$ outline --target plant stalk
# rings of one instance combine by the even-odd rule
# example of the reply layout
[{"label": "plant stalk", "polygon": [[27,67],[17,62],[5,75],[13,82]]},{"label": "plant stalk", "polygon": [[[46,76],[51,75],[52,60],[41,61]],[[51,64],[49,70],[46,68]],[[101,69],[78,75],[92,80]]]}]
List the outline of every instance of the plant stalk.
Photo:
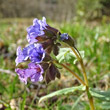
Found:
[{"label": "plant stalk", "polygon": [[[86,84],[86,86],[88,86],[88,82],[86,73],[85,69],[81,56],[79,52],[77,54],[76,50],[72,47],[70,47],[76,56],[79,61],[83,72],[83,76]],[[78,51],[78,50],[77,49],[77,51]],[[78,54],[79,53],[79,56]]]},{"label": "plant stalk", "polygon": [[56,61],[54,61],[54,62],[63,67],[75,76],[78,80],[79,82],[80,80],[80,83],[84,85],[85,86],[86,86],[85,82],[75,73],[65,65],[60,63]]},{"label": "plant stalk", "polygon": [[76,47],[72,48],[74,47],[70,47],[76,56],[79,61],[83,72],[83,76],[85,81],[86,86],[86,90],[89,101],[91,109],[91,110],[95,110],[93,101],[93,97],[91,95],[89,91],[89,86],[87,76],[83,62],[82,58],[79,52]]}]

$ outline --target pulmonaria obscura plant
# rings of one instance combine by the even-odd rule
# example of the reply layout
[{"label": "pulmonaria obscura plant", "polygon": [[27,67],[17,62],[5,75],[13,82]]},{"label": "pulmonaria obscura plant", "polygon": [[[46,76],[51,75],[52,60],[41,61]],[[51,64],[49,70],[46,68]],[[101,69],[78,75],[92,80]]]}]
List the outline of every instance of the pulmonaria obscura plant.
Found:
[{"label": "pulmonaria obscura plant", "polygon": [[[50,26],[46,23],[46,19],[44,16],[42,20],[34,19],[33,21],[33,25],[27,28],[27,40],[29,44],[25,47],[23,49],[20,47],[17,48],[17,57],[15,61],[17,66],[21,63],[25,62],[26,63],[27,62],[28,67],[23,69],[21,68],[16,68],[15,71],[18,75],[20,80],[26,84],[27,84],[28,80],[28,79],[32,82],[36,82],[41,81],[44,79],[48,84],[51,80],[55,80],[56,76],[58,78],[60,78],[60,74],[59,70],[57,66],[59,65],[61,66],[74,75],[77,79],[82,85],[81,86],[68,88],[54,92],[54,93],[42,97],[39,102],[40,102],[45,99],[49,98],[55,95],[67,94],[68,93],[73,92],[76,90],[86,91],[90,104],[91,110],[94,110],[93,98],[90,91],[89,92],[89,87],[86,73],[82,58],[84,52],[79,52],[77,48],[75,46],[73,38],[66,33],[62,33],[58,30]],[[76,62],[76,57],[79,62],[81,66],[83,74],[84,80],[84,81],[65,64],[69,63],[71,64]],[[64,43],[68,45],[68,48],[61,48],[61,44],[63,44]]]}]

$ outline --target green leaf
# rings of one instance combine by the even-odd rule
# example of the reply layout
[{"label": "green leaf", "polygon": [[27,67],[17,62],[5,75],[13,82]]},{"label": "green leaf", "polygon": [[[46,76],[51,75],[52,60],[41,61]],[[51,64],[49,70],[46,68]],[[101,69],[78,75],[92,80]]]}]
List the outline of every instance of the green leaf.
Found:
[{"label": "green leaf", "polygon": [[105,110],[110,110],[110,102],[104,102],[101,104],[101,108]]},{"label": "green leaf", "polygon": [[25,110],[26,98],[27,96],[26,89],[22,95],[22,99],[23,99],[20,104],[20,110]]},{"label": "green leaf", "polygon": [[110,101],[110,91],[101,91],[93,89],[91,89],[89,90],[92,96],[99,99],[103,101]]},{"label": "green leaf", "polygon": [[[77,59],[74,53],[71,49],[72,48],[60,48],[59,53],[56,57],[59,62],[59,63],[68,62],[73,64],[74,63],[78,60]],[[84,57],[84,51],[80,51],[80,53],[82,57],[83,59]]]},{"label": "green leaf", "polygon": [[61,106],[56,109],[58,110],[71,110],[71,105],[65,104],[67,105],[59,105]]},{"label": "green leaf", "polygon": [[71,93],[78,90],[83,91],[87,88],[86,87],[82,85],[80,86],[67,88],[60,90],[54,92],[40,98],[39,103],[44,100],[45,100],[54,96],[58,96],[64,94],[64,95],[70,93]]},{"label": "green leaf", "polygon": [[79,97],[78,98],[73,105],[71,110],[75,110],[75,108],[78,104],[80,101],[80,99],[85,95],[83,94]]},{"label": "green leaf", "polygon": [[1,82],[0,84],[0,93],[3,93],[4,91],[8,91],[7,90],[3,84]]}]

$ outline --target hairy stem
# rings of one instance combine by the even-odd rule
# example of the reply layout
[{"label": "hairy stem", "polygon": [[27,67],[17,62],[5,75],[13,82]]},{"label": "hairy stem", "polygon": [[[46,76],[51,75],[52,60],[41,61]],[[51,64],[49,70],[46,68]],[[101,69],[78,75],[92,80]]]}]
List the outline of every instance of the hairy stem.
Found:
[{"label": "hairy stem", "polygon": [[[83,62],[83,61],[79,52],[77,54],[76,50],[77,49],[75,49],[72,47],[70,47],[76,56],[80,63],[83,73],[84,78],[86,85],[87,86],[88,86],[88,82],[86,73],[85,68]],[[77,51],[78,51],[79,50],[77,50]],[[79,53],[79,56],[78,54]]]},{"label": "hairy stem", "polygon": [[89,101],[91,109],[91,110],[95,110],[93,101],[93,97],[91,95],[89,91],[89,86],[87,76],[83,62],[82,58],[79,52],[76,47],[72,48],[74,47],[70,47],[76,56],[79,61],[83,72],[83,76],[85,81],[86,86],[86,90]]},{"label": "hairy stem", "polygon": [[86,85],[82,79],[75,73],[65,65],[57,62],[58,61],[54,61],[54,62],[63,67],[75,76],[78,80],[79,82],[80,80],[80,83],[86,86]]}]

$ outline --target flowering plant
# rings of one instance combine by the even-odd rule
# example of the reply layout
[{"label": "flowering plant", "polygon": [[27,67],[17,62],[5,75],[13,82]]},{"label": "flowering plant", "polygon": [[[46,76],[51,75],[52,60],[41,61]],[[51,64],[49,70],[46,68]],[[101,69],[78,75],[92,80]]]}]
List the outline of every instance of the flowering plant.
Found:
[{"label": "flowering plant", "polygon": [[[42,20],[34,19],[33,21],[33,25],[27,28],[27,40],[29,44],[25,47],[22,50],[21,47],[19,47],[17,49],[17,57],[15,61],[17,67],[20,63],[25,62],[29,63],[28,64],[28,67],[24,69],[18,68],[15,69],[15,71],[18,75],[20,80],[26,84],[27,84],[29,78],[31,82],[35,82],[42,81],[43,79],[48,83],[56,78],[60,78],[61,77],[58,66],[56,65],[59,65],[66,69],[67,70],[76,77],[76,78],[81,84],[81,86],[68,88],[61,90],[55,92],[45,96],[41,97],[39,101],[40,102],[46,99],[54,96],[57,95],[65,94],[76,91],[77,90],[83,91],[85,92],[86,91],[88,98],[90,104],[91,110],[95,110],[93,100],[93,96],[96,97],[100,98],[99,96],[103,95],[104,99],[105,101],[105,99],[110,101],[110,98],[100,92],[95,91],[89,87],[86,71],[83,62],[84,52],[82,51],[78,51],[78,50],[75,45],[74,40],[73,38],[66,33],[62,33],[57,29],[54,28],[50,26],[46,23],[46,19],[44,16]],[[83,75],[84,80],[80,78],[77,74],[66,65],[68,63],[74,63],[78,60],[80,64],[82,69]],[[68,48],[61,48],[61,44],[64,43],[68,45]]]}]

